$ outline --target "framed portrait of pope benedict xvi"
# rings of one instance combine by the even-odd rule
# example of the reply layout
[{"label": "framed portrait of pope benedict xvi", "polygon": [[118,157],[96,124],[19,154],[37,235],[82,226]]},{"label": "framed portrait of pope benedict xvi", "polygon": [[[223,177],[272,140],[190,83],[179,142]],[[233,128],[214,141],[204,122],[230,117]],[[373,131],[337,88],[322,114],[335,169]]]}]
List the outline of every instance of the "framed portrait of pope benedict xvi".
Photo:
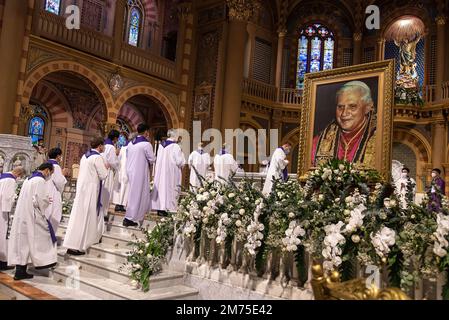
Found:
[{"label": "framed portrait of pope benedict xvi", "polygon": [[394,59],[306,74],[303,95],[300,122],[300,131],[298,163],[298,176],[303,178],[306,173],[331,159],[343,159],[353,163],[358,169],[377,170],[385,178],[390,177],[391,167],[393,90],[394,78]]}]

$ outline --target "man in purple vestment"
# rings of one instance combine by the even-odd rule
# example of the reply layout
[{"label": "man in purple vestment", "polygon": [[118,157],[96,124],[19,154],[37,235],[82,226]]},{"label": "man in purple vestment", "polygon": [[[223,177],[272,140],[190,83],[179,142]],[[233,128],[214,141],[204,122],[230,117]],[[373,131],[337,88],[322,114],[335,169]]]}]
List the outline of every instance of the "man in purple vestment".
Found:
[{"label": "man in purple vestment", "polygon": [[440,211],[442,198],[445,194],[445,181],[440,177],[441,171],[440,169],[436,168],[434,168],[431,173],[432,177],[431,185],[429,191],[428,189],[429,201],[428,208],[433,211],[436,212]]},{"label": "man in purple vestment", "polygon": [[149,127],[145,124],[140,124],[137,129],[138,135],[134,140],[130,142],[127,148],[127,159],[126,168],[128,177],[129,187],[128,204],[126,210],[126,215],[123,221],[123,226],[136,226],[144,220],[145,216],[150,210],[150,164],[154,163],[155,159],[152,146],[148,140],[149,134]]}]

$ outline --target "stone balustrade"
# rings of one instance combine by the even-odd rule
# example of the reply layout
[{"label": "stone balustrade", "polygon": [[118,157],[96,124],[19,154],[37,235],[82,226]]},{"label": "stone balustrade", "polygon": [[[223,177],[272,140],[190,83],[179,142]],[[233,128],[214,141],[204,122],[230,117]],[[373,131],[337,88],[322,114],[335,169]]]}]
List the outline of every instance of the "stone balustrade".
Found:
[{"label": "stone balustrade", "polygon": [[145,73],[153,75],[159,78],[173,82],[175,81],[175,63],[162,57],[153,54],[144,50],[125,44],[123,43],[120,56],[122,64],[124,65]]},{"label": "stone balustrade", "polygon": [[442,83],[442,99],[444,100],[448,100],[449,98],[449,81],[446,81]]},{"label": "stone balustrade", "polygon": [[109,59],[112,55],[113,42],[112,38],[95,31],[84,28],[78,29],[68,29],[66,26],[66,17],[60,16],[41,10],[38,15],[37,19],[38,19],[33,33],[42,37],[74,48],[104,58]]}]

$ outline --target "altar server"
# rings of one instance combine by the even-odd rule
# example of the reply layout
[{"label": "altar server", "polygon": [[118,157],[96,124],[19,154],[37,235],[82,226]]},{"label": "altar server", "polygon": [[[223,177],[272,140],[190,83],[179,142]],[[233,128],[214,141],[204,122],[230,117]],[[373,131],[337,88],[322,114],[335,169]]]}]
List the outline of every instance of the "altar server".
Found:
[{"label": "altar server", "polygon": [[198,148],[191,153],[188,159],[188,164],[190,168],[190,185],[195,188],[197,188],[201,186],[200,180],[198,176],[199,175],[206,179],[206,174],[208,169],[211,164],[211,159],[209,153],[204,152],[203,147],[203,143],[199,143]]},{"label": "altar server", "polygon": [[119,211],[124,212],[126,211],[125,207],[127,206],[128,198],[129,185],[128,180],[128,176],[126,168],[127,160],[127,151],[128,147],[132,142],[136,136],[136,133],[131,133],[128,138],[127,143],[121,147],[120,152],[118,157],[119,159],[119,169],[116,175],[116,179],[117,183],[114,187],[113,198],[113,202],[116,206],[114,211]]},{"label": "altar server", "polygon": [[227,151],[227,145],[223,143],[223,147],[217,156],[216,154],[214,158],[215,179],[222,182],[226,182],[232,174],[233,174],[237,171],[239,167],[232,154]]},{"label": "altar server", "polygon": [[83,255],[90,246],[99,242],[103,234],[104,228],[104,218],[101,212],[102,186],[102,182],[108,177],[108,165],[100,154],[105,150],[104,141],[101,137],[91,139],[91,149],[81,158],[76,190],[76,194],[69,220],[63,246],[68,248],[67,254],[78,255]]},{"label": "altar server", "polygon": [[8,227],[10,223],[11,216],[10,216],[14,201],[15,201],[15,197],[17,185],[17,179],[21,177],[24,173],[24,169],[21,167],[17,167],[11,172],[6,172],[0,175],[0,271],[14,269],[14,267],[8,267],[7,259],[8,245]]},{"label": "altar server", "polygon": [[52,201],[45,182],[51,178],[54,168],[51,163],[43,163],[38,168],[29,178],[24,181],[17,203],[12,225],[10,239],[8,245],[8,263],[16,266],[14,280],[31,279],[33,276],[27,273],[27,265],[30,261],[36,269],[41,269],[50,268],[56,265],[57,261],[57,249],[56,245],[57,241],[54,231],[50,222],[45,216],[45,211]]},{"label": "altar server", "polygon": [[126,211],[126,215],[123,221],[123,226],[136,226],[144,221],[145,214],[149,213],[151,204],[150,195],[150,166],[155,160],[152,144],[148,141],[149,135],[149,127],[145,124],[140,124],[138,127],[138,136],[129,144],[127,152],[127,158],[126,169],[128,177],[129,185],[128,205]]},{"label": "altar server", "polygon": [[156,173],[154,183],[154,189],[152,195],[152,209],[157,210],[160,215],[166,215],[167,211],[173,212],[177,210],[177,200],[181,190],[182,169],[186,162],[184,155],[178,142],[179,137],[177,131],[171,128],[168,132],[168,138],[163,145],[161,143],[162,148],[159,146],[156,167]]},{"label": "altar server", "polygon": [[103,189],[101,201],[102,205],[101,210],[105,220],[107,221],[109,206],[112,200],[114,185],[116,182],[115,175],[119,167],[119,160],[117,154],[118,153],[115,145],[117,142],[120,135],[119,131],[114,129],[109,132],[108,137],[104,142],[104,150],[101,154],[109,168],[107,177],[103,184]]},{"label": "altar server", "polygon": [[282,146],[276,149],[273,154],[268,168],[267,174],[262,193],[266,195],[270,194],[272,189],[273,184],[273,180],[281,179],[281,177],[284,182],[288,179],[287,166],[289,162],[285,157],[290,153],[291,147],[290,143],[287,143]]},{"label": "altar server", "polygon": [[49,220],[52,225],[55,232],[56,232],[59,226],[62,216],[62,194],[64,190],[67,180],[63,174],[68,170],[62,170],[59,163],[62,163],[62,150],[59,148],[54,148],[49,151],[48,155],[49,159],[48,162],[54,165],[54,171],[50,179],[46,184],[49,191],[50,197],[54,200],[48,207],[46,211],[46,216]]}]

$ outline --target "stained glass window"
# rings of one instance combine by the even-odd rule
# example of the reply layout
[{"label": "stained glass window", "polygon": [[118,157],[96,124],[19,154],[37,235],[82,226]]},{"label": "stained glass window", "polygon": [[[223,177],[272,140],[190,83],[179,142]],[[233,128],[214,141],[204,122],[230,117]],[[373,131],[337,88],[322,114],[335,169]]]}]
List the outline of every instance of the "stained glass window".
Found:
[{"label": "stained glass window", "polygon": [[308,61],[308,40],[306,36],[301,36],[298,47],[298,59],[297,64],[298,62],[297,75],[297,87],[302,87],[305,73],[306,73]]},{"label": "stained glass window", "polygon": [[125,145],[126,145],[128,137],[131,132],[131,130],[127,123],[123,120],[121,119],[117,119],[117,122],[116,122],[119,127],[120,134],[117,145],[120,148]]},{"label": "stained glass window", "polygon": [[39,139],[43,139],[45,127],[45,123],[43,119],[41,117],[35,116],[29,122],[29,126],[28,133],[32,140],[33,145],[34,144],[38,144],[37,143]]},{"label": "stained glass window", "polygon": [[139,0],[128,0],[128,43],[133,46],[138,46],[141,33],[141,26],[143,25],[142,20],[142,16],[143,8]]},{"label": "stained glass window", "polygon": [[60,4],[61,0],[46,0],[45,3],[45,10],[54,14],[59,15],[60,9]]},{"label": "stained glass window", "polygon": [[304,84],[304,77],[305,73],[331,69],[333,68],[335,42],[333,33],[324,25],[316,23],[306,26],[304,29],[300,30],[300,37],[298,41],[297,75],[296,86],[298,89],[302,89]]}]

